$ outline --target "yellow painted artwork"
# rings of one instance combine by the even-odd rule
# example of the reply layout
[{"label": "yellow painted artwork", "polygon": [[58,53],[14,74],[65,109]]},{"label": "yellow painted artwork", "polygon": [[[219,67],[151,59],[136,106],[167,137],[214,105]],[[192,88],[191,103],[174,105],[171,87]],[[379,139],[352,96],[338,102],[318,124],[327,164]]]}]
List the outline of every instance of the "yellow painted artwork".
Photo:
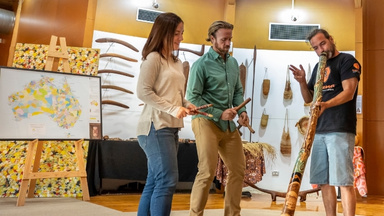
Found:
[{"label": "yellow painted artwork", "polygon": [[[28,142],[26,141],[0,141],[0,149],[1,155],[0,160],[0,193],[1,197],[18,197],[20,185],[23,175],[24,164]],[[40,163],[39,172],[70,171],[75,171],[76,169],[77,161],[75,153],[75,145],[74,141],[45,141],[43,145],[43,150]],[[34,193],[36,197],[82,197],[82,192],[80,184],[80,178],[76,177],[69,178],[55,178],[37,179]],[[88,151],[89,141],[83,141],[84,158],[86,159]]]},{"label": "yellow painted artwork", "polygon": [[[12,67],[39,70],[44,70],[46,62],[49,45],[37,44],[17,43],[15,49],[13,63]],[[100,52],[99,49],[86,48],[80,47],[73,47],[67,46],[68,54],[68,60],[71,73],[76,74],[91,75],[95,76],[97,75]],[[58,72],[63,72],[64,68],[62,60],[60,60],[58,66]],[[60,46],[57,46],[55,50],[60,51]]]}]

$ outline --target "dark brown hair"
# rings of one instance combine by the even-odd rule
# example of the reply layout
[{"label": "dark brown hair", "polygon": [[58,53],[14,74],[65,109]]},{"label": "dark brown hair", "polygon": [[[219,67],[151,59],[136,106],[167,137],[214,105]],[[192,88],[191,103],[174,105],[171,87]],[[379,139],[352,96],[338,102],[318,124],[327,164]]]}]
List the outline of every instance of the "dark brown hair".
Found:
[{"label": "dark brown hair", "polygon": [[308,42],[316,35],[319,33],[322,33],[325,37],[326,39],[330,39],[330,36],[328,32],[324,29],[318,29],[317,28],[313,29],[308,35],[307,38],[306,38]]},{"label": "dark brown hair", "polygon": [[178,25],[183,22],[180,17],[173,13],[161,13],[155,20],[150,33],[142,51],[142,60],[145,60],[149,53],[154,52],[158,52],[163,58],[168,60],[168,55],[164,57],[163,50],[167,53],[171,53],[172,57],[176,62],[177,58],[178,57],[172,54],[173,48],[173,41],[176,30]]},{"label": "dark brown hair", "polygon": [[233,30],[234,26],[231,24],[227,22],[223,21],[214,21],[209,28],[208,33],[208,38],[205,40],[209,42],[211,41],[210,38],[211,34],[215,39],[216,37],[216,35],[215,35],[218,30],[223,28],[225,29],[229,29]]}]

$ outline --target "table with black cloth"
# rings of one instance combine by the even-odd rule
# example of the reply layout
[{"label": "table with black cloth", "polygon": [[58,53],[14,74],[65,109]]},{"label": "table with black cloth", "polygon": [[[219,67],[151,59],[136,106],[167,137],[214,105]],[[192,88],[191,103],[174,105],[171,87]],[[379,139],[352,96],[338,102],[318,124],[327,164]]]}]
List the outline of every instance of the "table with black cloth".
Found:
[{"label": "table with black cloth", "polygon": [[[102,179],[120,179],[136,181],[145,181],[147,174],[147,163],[146,156],[137,141],[125,141],[99,140],[97,141],[90,141],[88,150],[88,154],[86,167],[89,191],[90,195],[93,196],[100,194],[102,187]],[[179,143],[178,157],[179,179],[180,182],[193,182],[197,172],[197,165],[198,161],[195,143]]]}]

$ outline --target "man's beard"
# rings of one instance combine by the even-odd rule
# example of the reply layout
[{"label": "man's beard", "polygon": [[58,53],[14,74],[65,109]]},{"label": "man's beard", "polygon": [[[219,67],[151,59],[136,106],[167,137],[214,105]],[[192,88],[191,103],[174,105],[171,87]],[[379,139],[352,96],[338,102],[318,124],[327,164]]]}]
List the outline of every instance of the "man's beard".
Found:
[{"label": "man's beard", "polygon": [[331,48],[330,49],[326,51],[327,55],[327,59],[329,59],[333,58],[335,54],[336,48],[335,44],[332,43]]},{"label": "man's beard", "polygon": [[228,46],[228,49],[224,50],[226,49],[221,49],[216,41],[215,40],[215,44],[214,44],[217,51],[221,54],[227,54],[229,50],[230,46]]}]

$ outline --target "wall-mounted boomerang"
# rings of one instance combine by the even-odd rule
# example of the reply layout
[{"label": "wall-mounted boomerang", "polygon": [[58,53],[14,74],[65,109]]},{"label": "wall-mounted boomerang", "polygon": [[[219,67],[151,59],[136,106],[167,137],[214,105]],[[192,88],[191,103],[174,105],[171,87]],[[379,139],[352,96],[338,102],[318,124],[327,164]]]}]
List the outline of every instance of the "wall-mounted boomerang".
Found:
[{"label": "wall-mounted boomerang", "polygon": [[117,70],[109,69],[105,69],[101,70],[98,70],[98,72],[99,74],[104,73],[110,73],[117,74],[130,77],[134,77],[134,75],[132,75],[132,74]]},{"label": "wall-mounted boomerang", "polygon": [[180,51],[190,52],[196,55],[201,56],[204,54],[204,50],[205,48],[204,44],[203,44],[200,51],[196,51],[185,48],[179,48],[179,52]]},{"label": "wall-mounted boomerang", "polygon": [[101,88],[106,89],[112,89],[121,91],[126,93],[133,94],[133,92],[124,88],[118,86],[112,85],[101,85]]},{"label": "wall-mounted boomerang", "polygon": [[135,47],[129,43],[125,41],[119,39],[113,38],[101,38],[94,40],[99,43],[105,43],[109,42],[112,43],[117,43],[127,47],[137,52],[139,52],[139,50]]},{"label": "wall-mounted boomerang", "polygon": [[189,74],[190,66],[188,61],[184,61],[183,64],[183,71],[185,78],[184,91],[185,89],[184,93],[186,93],[186,89],[189,76]]},{"label": "wall-mounted boomerang", "polygon": [[246,81],[246,77],[247,73],[245,65],[243,63],[239,66],[240,76],[240,80],[242,84],[243,88],[243,97],[245,94],[245,89]]},{"label": "wall-mounted boomerang", "polygon": [[102,104],[112,105],[124,108],[129,109],[129,106],[126,105],[112,100],[102,100]]},{"label": "wall-mounted boomerang", "polygon": [[120,58],[124,60],[134,62],[138,62],[138,60],[125,56],[119,54],[113,53],[102,53],[104,54],[100,54],[100,58],[107,57],[112,57],[110,58],[115,57]]}]

